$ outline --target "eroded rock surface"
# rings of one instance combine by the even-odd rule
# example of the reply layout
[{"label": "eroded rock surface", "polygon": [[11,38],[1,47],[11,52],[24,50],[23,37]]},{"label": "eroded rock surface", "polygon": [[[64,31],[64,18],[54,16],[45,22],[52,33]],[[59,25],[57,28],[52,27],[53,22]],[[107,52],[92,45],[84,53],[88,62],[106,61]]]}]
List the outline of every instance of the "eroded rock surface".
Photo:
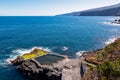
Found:
[{"label": "eroded rock surface", "polygon": [[[55,54],[50,54],[56,56],[63,57],[63,59],[54,63],[50,64],[51,65],[43,64],[39,64],[41,63],[34,58],[26,60],[23,60],[23,59],[19,57],[12,62],[16,67],[27,79],[32,80],[81,80],[80,70],[80,66],[81,60],[79,58],[75,59],[70,59],[66,56]],[[43,56],[40,56],[36,58],[42,57]],[[46,60],[48,60],[47,58]],[[49,64],[49,61],[48,62]]]}]

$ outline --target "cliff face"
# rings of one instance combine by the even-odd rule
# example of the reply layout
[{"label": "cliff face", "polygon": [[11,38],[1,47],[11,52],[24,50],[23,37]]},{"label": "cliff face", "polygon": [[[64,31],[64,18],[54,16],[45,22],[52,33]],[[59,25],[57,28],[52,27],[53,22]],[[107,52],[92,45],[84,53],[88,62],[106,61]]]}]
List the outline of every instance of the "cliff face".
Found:
[{"label": "cliff face", "polygon": [[98,8],[86,10],[84,11],[74,12],[66,14],[62,14],[65,15],[78,16],[120,16],[120,4],[116,4],[116,5],[109,6]]}]

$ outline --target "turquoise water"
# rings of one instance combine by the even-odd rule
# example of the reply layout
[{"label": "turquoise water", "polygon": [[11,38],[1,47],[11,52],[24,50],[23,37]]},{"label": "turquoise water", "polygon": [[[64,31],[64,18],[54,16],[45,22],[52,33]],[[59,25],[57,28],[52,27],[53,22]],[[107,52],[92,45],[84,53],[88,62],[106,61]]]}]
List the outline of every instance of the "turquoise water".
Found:
[{"label": "turquoise water", "polygon": [[118,26],[113,25],[105,24],[102,22],[107,22],[114,18],[115,17],[86,17],[68,16],[70,17],[64,16],[59,16],[47,17],[49,16],[43,17],[31,17],[27,16],[29,17],[0,17],[0,80],[24,80],[23,76],[10,64],[9,63],[9,59],[11,59],[18,55],[28,52],[29,52],[36,47],[39,48],[40,48],[57,53],[64,54],[69,56],[73,58],[77,57],[79,54],[79,53],[76,55],[77,52],[82,51],[90,51],[102,48],[103,47],[109,42],[113,41],[115,38],[120,37],[120,28],[119,24]]}]

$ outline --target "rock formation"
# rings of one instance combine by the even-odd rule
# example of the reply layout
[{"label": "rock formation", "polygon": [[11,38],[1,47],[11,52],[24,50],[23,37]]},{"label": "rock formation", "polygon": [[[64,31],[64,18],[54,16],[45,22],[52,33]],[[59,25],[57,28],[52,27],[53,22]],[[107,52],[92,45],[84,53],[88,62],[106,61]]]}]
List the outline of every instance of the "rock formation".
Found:
[{"label": "rock formation", "polygon": [[[32,51],[32,55],[38,53],[36,54],[40,54],[39,55],[35,55],[35,57],[31,56],[31,54],[26,54],[30,57],[29,58],[26,56],[24,57],[20,56],[18,57],[13,61],[12,62],[16,67],[27,79],[32,80],[120,80],[120,38],[119,38],[112,43],[108,45],[102,49],[101,49],[94,51],[90,52],[86,52],[79,58],[74,59],[70,59],[66,56],[52,53],[48,52],[48,54],[41,55],[40,56],[41,50],[35,49],[37,50]],[[42,52],[44,52],[43,50]],[[83,65],[84,63],[84,67]],[[27,57],[27,60],[26,58]]]},{"label": "rock formation", "polygon": [[120,24],[120,19],[116,19],[112,22],[110,23]]},{"label": "rock formation", "polygon": [[[25,60],[19,56],[20,57],[17,57],[13,62],[12,60],[13,65],[17,66],[16,67],[27,79],[32,80],[81,80],[80,69],[81,60],[79,58],[75,59],[70,59],[66,56],[52,53],[47,54],[42,56],[37,56],[37,57]],[[46,61],[43,60],[42,62],[38,60],[42,58],[42,60],[45,56],[46,60],[45,58]],[[57,58],[59,58],[60,56],[60,59],[56,62],[53,61],[54,60]],[[56,57],[54,58],[49,58],[51,57]],[[53,62],[52,64],[51,62],[52,60]],[[44,61],[44,65],[43,63]]]}]

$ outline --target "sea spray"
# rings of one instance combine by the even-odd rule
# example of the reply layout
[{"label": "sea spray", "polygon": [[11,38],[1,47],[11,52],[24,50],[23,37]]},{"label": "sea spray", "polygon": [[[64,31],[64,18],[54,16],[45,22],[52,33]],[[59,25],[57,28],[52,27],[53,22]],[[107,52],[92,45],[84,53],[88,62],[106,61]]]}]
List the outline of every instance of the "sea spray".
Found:
[{"label": "sea spray", "polygon": [[12,51],[12,54],[10,54],[8,59],[6,59],[6,62],[10,64],[12,60],[13,60],[18,56],[20,56],[26,53],[30,53],[32,51],[37,48],[40,49],[50,52],[52,51],[48,48],[42,47],[31,47],[33,48],[26,49],[20,48],[22,49],[17,49]]},{"label": "sea spray", "polygon": [[114,26],[120,26],[120,24],[109,22],[101,22],[102,24]]},{"label": "sea spray", "polygon": [[113,43],[116,39],[117,41],[117,38],[113,37],[114,38],[109,38],[108,40],[104,42],[106,46],[107,45]]},{"label": "sea spray", "polygon": [[61,48],[63,49],[61,50],[65,51],[69,49],[70,48],[65,46]]},{"label": "sea spray", "polygon": [[76,54],[77,57],[81,57],[83,54],[84,53],[87,51],[78,51]]}]

